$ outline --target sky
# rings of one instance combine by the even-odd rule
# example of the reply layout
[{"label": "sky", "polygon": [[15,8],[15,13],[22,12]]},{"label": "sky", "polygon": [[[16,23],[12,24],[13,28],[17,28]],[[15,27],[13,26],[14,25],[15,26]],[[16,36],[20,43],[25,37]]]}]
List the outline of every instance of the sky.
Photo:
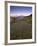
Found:
[{"label": "sky", "polygon": [[27,16],[31,14],[32,14],[32,7],[24,6],[10,6],[10,16],[14,16],[12,17],[16,16],[14,17],[19,16]]}]

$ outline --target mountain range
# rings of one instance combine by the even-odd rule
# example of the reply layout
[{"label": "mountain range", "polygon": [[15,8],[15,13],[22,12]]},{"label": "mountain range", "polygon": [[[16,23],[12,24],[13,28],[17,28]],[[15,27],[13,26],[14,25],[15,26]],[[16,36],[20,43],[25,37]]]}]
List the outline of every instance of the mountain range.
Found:
[{"label": "mountain range", "polygon": [[20,21],[24,20],[22,21],[32,21],[32,14],[31,14],[27,16],[22,16],[14,17],[10,16],[10,22],[12,23]]}]

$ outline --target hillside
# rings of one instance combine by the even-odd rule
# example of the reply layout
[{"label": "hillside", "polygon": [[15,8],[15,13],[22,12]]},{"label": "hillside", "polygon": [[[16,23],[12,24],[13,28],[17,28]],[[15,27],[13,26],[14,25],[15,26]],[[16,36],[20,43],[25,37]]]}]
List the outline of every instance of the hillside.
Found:
[{"label": "hillside", "polygon": [[10,17],[10,21],[13,23],[20,22],[20,21],[31,24],[32,22],[32,14],[29,16],[24,16],[14,17]]},{"label": "hillside", "polygon": [[[30,16],[20,16],[20,18],[19,17],[15,18],[15,17],[10,17],[11,20],[11,22],[10,22],[10,38],[11,40],[15,40],[15,39],[31,39],[32,38],[32,14]],[[21,19],[20,19],[21,18]]]}]

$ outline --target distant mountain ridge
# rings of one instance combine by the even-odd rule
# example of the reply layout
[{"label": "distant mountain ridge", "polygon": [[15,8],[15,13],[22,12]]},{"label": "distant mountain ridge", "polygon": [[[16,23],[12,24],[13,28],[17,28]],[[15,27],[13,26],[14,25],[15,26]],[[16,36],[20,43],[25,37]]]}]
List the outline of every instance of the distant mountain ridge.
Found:
[{"label": "distant mountain ridge", "polygon": [[31,20],[32,18],[32,14],[28,15],[30,16],[24,16],[12,17],[10,15],[10,21],[12,22],[16,21],[14,22],[19,21],[24,21],[22,20],[27,21],[33,21]]},{"label": "distant mountain ridge", "polygon": [[[23,18],[32,16],[32,14],[28,15],[30,16],[20,16],[14,17],[17,19],[15,20],[23,19]],[[15,18],[11,16],[10,17],[11,20]]]}]

